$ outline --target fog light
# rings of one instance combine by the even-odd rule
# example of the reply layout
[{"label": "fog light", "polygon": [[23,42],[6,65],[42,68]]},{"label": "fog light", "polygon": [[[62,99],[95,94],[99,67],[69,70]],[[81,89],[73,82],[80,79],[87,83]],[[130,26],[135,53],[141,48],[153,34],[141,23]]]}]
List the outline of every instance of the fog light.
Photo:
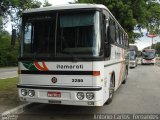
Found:
[{"label": "fog light", "polygon": [[77,97],[79,100],[83,100],[84,98],[84,93],[83,92],[79,92],[77,93]]},{"label": "fog light", "polygon": [[26,96],[27,94],[27,90],[25,89],[21,89],[21,92],[22,96]]},{"label": "fog light", "polygon": [[86,97],[88,100],[92,100],[94,97],[94,93],[90,92],[87,92],[86,95]]},{"label": "fog light", "polygon": [[31,97],[35,96],[35,91],[33,90],[29,90],[28,93],[29,96]]}]

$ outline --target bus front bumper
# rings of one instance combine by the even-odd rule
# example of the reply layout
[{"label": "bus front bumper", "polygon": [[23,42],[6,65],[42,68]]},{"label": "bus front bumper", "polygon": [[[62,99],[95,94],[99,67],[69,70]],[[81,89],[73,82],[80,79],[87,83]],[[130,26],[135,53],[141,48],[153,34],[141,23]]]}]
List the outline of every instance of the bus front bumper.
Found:
[{"label": "bus front bumper", "polygon": [[136,67],[136,62],[134,61],[129,61],[129,67],[131,68],[132,67]]},{"label": "bus front bumper", "polygon": [[142,64],[155,64],[155,60],[154,59],[152,60],[147,60],[143,59],[142,62]]},{"label": "bus front bumper", "polygon": [[31,102],[38,103],[52,104],[67,105],[82,106],[103,106],[103,104],[104,104],[102,100],[98,101],[81,101],[67,100],[52,100],[51,98],[51,100],[39,98],[39,99],[32,98],[28,98],[20,97],[20,100],[23,101]]},{"label": "bus front bumper", "polygon": [[[104,103],[103,98],[103,93],[102,89],[101,89],[94,88],[95,91],[90,91],[93,89],[88,89],[88,91],[70,90],[62,90],[44,89],[40,89],[22,88],[18,88],[19,96],[21,101],[33,102],[40,103],[56,104],[69,105],[86,106],[103,106]],[[92,93],[94,95],[92,99],[88,99],[87,95],[89,94]],[[77,97],[79,92],[82,96],[83,99],[80,99]],[[95,90],[97,89],[97,91]]]}]

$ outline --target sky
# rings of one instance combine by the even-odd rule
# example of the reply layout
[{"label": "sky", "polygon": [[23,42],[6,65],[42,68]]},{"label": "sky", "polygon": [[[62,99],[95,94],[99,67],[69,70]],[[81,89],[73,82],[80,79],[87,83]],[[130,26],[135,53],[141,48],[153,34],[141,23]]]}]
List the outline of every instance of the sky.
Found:
[{"label": "sky", "polygon": [[[145,29],[142,30],[143,34],[143,37],[140,38],[135,41],[135,45],[137,45],[138,49],[141,50],[144,48],[152,45],[152,38],[146,36],[147,32],[147,30]],[[154,37],[153,40],[153,44],[158,43],[156,42],[160,42],[160,36],[156,36],[158,37]]]},{"label": "sky", "polygon": [[[135,41],[135,45],[137,45],[138,49],[141,50],[146,47],[150,46],[152,43],[152,39],[146,36],[147,31],[145,29],[143,30],[142,31],[144,36],[140,38]],[[70,2],[74,2],[76,0],[49,0],[47,1],[53,5],[55,5],[66,4]],[[156,37],[154,38],[153,39],[153,43],[160,42],[160,37]],[[9,24],[6,29],[10,32],[11,32],[11,27]],[[43,3],[45,0],[38,0]]]}]

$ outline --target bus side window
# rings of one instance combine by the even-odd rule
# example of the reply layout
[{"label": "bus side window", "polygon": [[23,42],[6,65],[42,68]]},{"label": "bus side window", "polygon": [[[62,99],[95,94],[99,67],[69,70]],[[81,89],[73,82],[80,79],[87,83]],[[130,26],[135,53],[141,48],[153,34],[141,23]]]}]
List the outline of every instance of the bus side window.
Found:
[{"label": "bus side window", "polygon": [[119,29],[117,25],[116,34],[116,41],[118,45],[120,43],[119,30]]},{"label": "bus side window", "polygon": [[108,31],[109,21],[109,17],[108,19],[106,15],[103,15],[103,35],[105,44],[108,44],[109,42]]},{"label": "bus side window", "polygon": [[24,46],[23,50],[24,48],[24,54],[27,53],[31,53],[33,50],[32,35],[32,31],[33,32],[32,28],[33,30],[32,25],[31,23],[26,23],[24,30],[25,32],[24,39],[23,48]]},{"label": "bus side window", "polygon": [[116,40],[116,29],[115,24],[113,20],[112,20],[108,23],[110,23],[109,26],[109,33],[110,39],[110,43],[114,43]]},{"label": "bus side window", "polygon": [[122,35],[122,44],[124,48],[125,44],[124,33]]},{"label": "bus side window", "polygon": [[119,38],[120,36],[120,41],[119,45],[122,45],[122,33],[120,28]]},{"label": "bus side window", "polygon": [[109,18],[104,17],[105,20],[104,25],[104,39],[105,45],[104,43],[105,47],[105,51],[104,54],[105,52],[105,57],[110,57],[111,48],[110,43],[111,39],[110,38],[110,33],[109,22]]}]

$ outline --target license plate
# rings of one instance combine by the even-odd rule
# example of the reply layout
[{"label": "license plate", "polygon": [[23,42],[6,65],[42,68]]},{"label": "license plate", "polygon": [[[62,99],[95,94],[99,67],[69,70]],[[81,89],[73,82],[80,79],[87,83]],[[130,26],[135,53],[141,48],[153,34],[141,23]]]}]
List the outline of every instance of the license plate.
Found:
[{"label": "license plate", "polygon": [[148,62],[150,62],[150,60],[145,60]]},{"label": "license plate", "polygon": [[48,92],[47,95],[49,97],[61,97],[61,92]]}]

